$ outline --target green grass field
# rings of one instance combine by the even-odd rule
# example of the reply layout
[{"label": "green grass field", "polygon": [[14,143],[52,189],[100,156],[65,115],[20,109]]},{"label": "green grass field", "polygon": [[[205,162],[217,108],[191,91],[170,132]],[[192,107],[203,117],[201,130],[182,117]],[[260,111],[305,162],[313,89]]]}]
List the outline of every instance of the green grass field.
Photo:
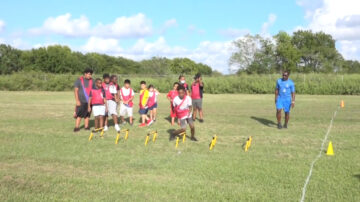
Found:
[{"label": "green grass field", "polygon": [[[130,135],[128,141],[121,140],[118,146],[114,144],[116,134],[112,126],[103,139],[95,138],[92,142],[88,141],[89,132],[83,130],[79,133],[73,134],[74,120],[72,116],[74,107],[73,92],[7,92],[1,91],[0,97],[0,197],[2,201],[139,201],[299,201],[305,180],[309,172],[310,164],[319,153],[321,144],[334,112],[337,108],[341,99],[345,100],[345,108],[339,110],[328,139],[333,141],[335,156],[322,156],[315,165],[306,194],[305,201],[360,201],[360,96],[328,96],[298,95],[288,130],[279,130],[275,128],[274,95],[205,95],[204,105],[205,123],[195,122],[197,142],[187,141],[176,149],[174,141],[169,142],[169,130],[178,128],[171,126],[167,119],[169,111],[169,105],[163,94],[159,100],[159,110],[158,121],[149,128],[130,127]],[[147,132],[157,129],[159,134],[156,144],[151,142],[145,148],[144,141]],[[241,147],[249,135],[253,137],[252,147],[246,154]],[[208,146],[213,134],[218,134],[218,140],[215,149],[209,152]],[[137,113],[135,117],[139,121]]]}]

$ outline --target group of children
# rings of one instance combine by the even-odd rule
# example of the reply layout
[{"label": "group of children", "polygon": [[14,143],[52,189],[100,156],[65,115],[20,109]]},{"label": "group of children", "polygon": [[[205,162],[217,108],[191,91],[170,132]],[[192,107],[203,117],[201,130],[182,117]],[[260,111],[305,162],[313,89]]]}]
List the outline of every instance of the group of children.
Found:
[{"label": "group of children", "polygon": [[[131,86],[130,80],[126,79],[122,88],[120,88],[118,84],[118,79],[116,75],[103,74],[103,81],[99,78],[96,79],[93,86],[90,85],[90,91],[84,91],[84,94],[88,94],[89,99],[88,100],[87,107],[88,113],[92,112],[95,118],[95,132],[102,130],[107,132],[109,123],[108,118],[112,117],[114,123],[114,127],[117,132],[120,132],[120,129],[118,117],[118,106],[120,107],[119,112],[122,124],[126,124],[125,118],[126,114],[129,118],[129,124],[133,125],[133,101],[135,93]],[[197,74],[191,86],[191,93],[187,84],[186,84],[184,75],[179,77],[179,82],[175,82],[173,85],[173,89],[168,92],[167,97],[170,102],[170,108],[171,124],[175,125],[175,119],[176,117],[181,128],[173,133],[173,137],[186,131],[187,124],[189,125],[191,130],[191,140],[196,141],[195,134],[194,120],[196,119],[197,112],[199,112],[200,122],[203,122],[202,105],[202,93],[203,85],[200,74]],[[157,98],[159,94],[158,90],[152,85],[147,86],[145,81],[140,81],[139,104],[139,113],[141,116],[141,123],[139,127],[149,126],[156,121],[157,111]]]}]

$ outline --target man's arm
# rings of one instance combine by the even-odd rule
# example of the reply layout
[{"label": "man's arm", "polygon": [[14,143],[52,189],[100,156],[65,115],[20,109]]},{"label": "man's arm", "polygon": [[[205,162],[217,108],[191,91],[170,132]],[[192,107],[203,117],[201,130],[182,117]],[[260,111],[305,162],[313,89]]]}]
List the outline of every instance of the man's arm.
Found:
[{"label": "man's arm", "polygon": [[292,92],[291,94],[292,98],[292,102],[291,105],[293,109],[295,105],[295,92]]},{"label": "man's arm", "polygon": [[81,105],[78,94],[79,88],[75,87],[74,89],[74,93],[76,102],[76,106],[80,106]]},{"label": "man's arm", "polygon": [[199,83],[202,88],[204,85],[201,78],[199,78]]},{"label": "man's arm", "polygon": [[275,104],[277,101],[278,95],[278,91],[279,92],[277,88],[276,87],[275,94]]},{"label": "man's arm", "polygon": [[107,102],[106,98],[104,98],[105,110],[105,112],[108,112]]},{"label": "man's arm", "polygon": [[88,104],[88,112],[91,112],[91,104],[92,98],[90,96]]}]

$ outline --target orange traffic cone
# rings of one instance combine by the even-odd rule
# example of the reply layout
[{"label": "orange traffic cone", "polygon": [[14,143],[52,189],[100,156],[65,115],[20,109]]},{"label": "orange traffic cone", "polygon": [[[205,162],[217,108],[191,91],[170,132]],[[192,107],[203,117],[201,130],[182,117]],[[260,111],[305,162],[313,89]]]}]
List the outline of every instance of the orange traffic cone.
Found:
[{"label": "orange traffic cone", "polygon": [[344,101],[342,100],[341,99],[340,107],[343,108],[345,107]]}]

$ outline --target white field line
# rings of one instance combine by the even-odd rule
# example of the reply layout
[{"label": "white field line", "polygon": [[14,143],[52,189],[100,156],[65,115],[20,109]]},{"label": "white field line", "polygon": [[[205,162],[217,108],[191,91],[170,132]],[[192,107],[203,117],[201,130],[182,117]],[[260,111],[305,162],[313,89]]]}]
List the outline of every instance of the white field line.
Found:
[{"label": "white field line", "polygon": [[300,201],[300,202],[304,202],[306,193],[306,189],[311,177],[314,165],[318,159],[322,156],[323,151],[325,142],[327,141],[328,136],[330,133],[333,123],[334,120],[336,116],[338,109],[339,111],[339,106],[335,111],[332,118],[330,122],[330,124],[322,142],[319,153],[312,162],[310,168],[309,173],[305,181],[304,185],[302,189],[302,195]]}]

